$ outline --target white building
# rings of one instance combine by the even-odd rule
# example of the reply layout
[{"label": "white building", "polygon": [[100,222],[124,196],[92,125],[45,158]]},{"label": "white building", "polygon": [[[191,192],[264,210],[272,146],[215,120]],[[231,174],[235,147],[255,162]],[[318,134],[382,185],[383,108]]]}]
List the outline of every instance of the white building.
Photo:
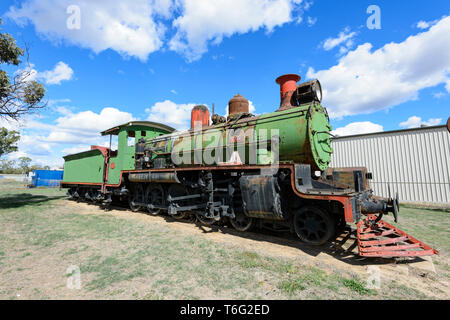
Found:
[{"label": "white building", "polygon": [[398,190],[400,202],[418,203],[450,207],[450,133],[445,125],[439,126],[381,132],[376,133],[337,137],[332,140],[332,146],[334,150],[330,167],[345,167],[364,166],[373,174],[373,178],[370,182],[375,194],[386,197],[388,196],[388,186],[393,197]]}]

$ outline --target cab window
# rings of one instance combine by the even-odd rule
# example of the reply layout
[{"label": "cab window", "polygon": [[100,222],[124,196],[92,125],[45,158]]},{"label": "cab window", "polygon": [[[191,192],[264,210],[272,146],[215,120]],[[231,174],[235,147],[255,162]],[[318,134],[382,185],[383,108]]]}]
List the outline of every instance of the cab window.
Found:
[{"label": "cab window", "polygon": [[127,134],[127,146],[134,146],[135,144],[135,131],[128,131]]}]

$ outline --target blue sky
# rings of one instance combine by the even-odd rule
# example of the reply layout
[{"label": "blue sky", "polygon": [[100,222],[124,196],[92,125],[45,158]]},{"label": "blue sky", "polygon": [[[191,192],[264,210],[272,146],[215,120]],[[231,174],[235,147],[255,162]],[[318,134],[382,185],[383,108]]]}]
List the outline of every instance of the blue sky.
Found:
[{"label": "blue sky", "polygon": [[[2,31],[12,34],[21,46],[25,43],[29,46],[32,76],[46,84],[49,106],[38,115],[29,117],[20,124],[1,122],[8,128],[20,128],[22,136],[18,151],[8,157],[15,158],[26,155],[43,164],[62,165],[62,155],[86,149],[91,144],[106,144],[97,132],[133,119],[160,121],[182,130],[189,125],[190,108],[196,104],[215,105],[217,113],[225,114],[228,100],[238,92],[249,99],[258,114],[275,111],[279,104],[279,89],[274,79],[283,73],[297,73],[305,80],[318,77],[324,89],[323,105],[329,109],[334,132],[341,135],[445,123],[449,116],[450,66],[450,6],[448,1],[433,1],[432,5],[422,1],[372,1],[228,0],[152,0],[121,1],[53,0],[1,1],[0,14],[3,20]],[[369,29],[367,20],[373,13],[366,13],[369,5],[377,5],[380,11],[380,29]],[[80,10],[79,20],[70,20],[72,28],[68,28],[67,21],[75,11],[66,9],[72,5]],[[1,66],[14,73],[18,68]]]}]

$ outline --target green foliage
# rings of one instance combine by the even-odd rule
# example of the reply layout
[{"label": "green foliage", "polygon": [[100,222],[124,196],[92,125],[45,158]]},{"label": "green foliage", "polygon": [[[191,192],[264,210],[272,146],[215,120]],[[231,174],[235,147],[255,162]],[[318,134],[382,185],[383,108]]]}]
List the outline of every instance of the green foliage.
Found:
[{"label": "green foliage", "polygon": [[32,161],[32,159],[28,157],[20,157],[19,160],[19,166],[22,170],[22,173],[26,173],[26,172],[30,171],[30,165]]},{"label": "green foliage", "polygon": [[361,295],[365,295],[376,294],[376,292],[374,290],[366,288],[363,282],[357,279],[343,279],[343,285],[351,290],[356,292],[360,294]]},{"label": "green foliage", "polygon": [[279,284],[279,287],[282,291],[291,295],[296,293],[298,291],[302,291],[306,289],[307,289],[307,287],[303,279],[301,278],[296,278],[292,280],[281,280]]},{"label": "green foliage", "polygon": [[8,174],[12,174],[16,173],[17,168],[16,167],[16,161],[12,160],[8,160],[4,159],[5,160],[0,160],[0,173]]},{"label": "green foliage", "polygon": [[[31,68],[29,62],[27,66],[24,70],[19,69],[11,80],[9,75],[4,71],[0,69],[0,117],[17,120],[24,115],[46,106],[46,103],[42,101],[45,94],[45,89],[43,85],[35,80],[31,80],[31,76],[34,72]],[[27,50],[25,51],[17,46],[15,39],[10,34],[4,33],[0,33],[0,64],[6,64],[18,66],[21,62],[20,58],[25,52],[28,54]],[[0,18],[0,25],[2,23]]]},{"label": "green foliage", "polygon": [[35,164],[30,166],[32,159],[31,159],[27,157],[22,157],[18,159],[20,160],[19,161],[15,160],[10,160],[6,159],[0,160],[0,173],[7,174],[21,174],[33,171],[34,170],[50,170],[50,166],[46,165],[45,166],[37,165]]},{"label": "green foliage", "polygon": [[[6,63],[16,65],[20,64],[20,57],[25,53],[22,49],[18,47],[14,38],[10,34],[4,33],[0,33],[0,63]],[[2,22],[0,18],[0,25]]]},{"label": "green foliage", "polygon": [[20,137],[19,132],[15,131],[10,131],[3,127],[1,128],[0,129],[0,157],[4,155],[18,150],[16,143],[19,141]]}]

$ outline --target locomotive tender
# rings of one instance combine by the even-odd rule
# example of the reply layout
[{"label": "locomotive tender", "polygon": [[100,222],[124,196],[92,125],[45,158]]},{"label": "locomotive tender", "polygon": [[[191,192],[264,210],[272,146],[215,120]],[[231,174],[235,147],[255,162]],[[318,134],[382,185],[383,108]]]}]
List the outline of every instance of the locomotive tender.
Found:
[{"label": "locomotive tender", "polygon": [[102,135],[118,135],[118,150],[114,151],[107,147],[91,146],[91,150],[65,156],[64,177],[61,186],[68,189],[69,197],[108,204],[115,198],[128,202],[132,211],[147,210],[152,215],[167,214],[176,219],[194,216],[205,226],[228,221],[236,230],[246,231],[253,227],[286,230],[296,233],[300,240],[312,245],[322,245],[331,239],[349,223],[356,223],[359,254],[363,256],[412,256],[434,254],[438,252],[380,219],[385,214],[392,213],[397,222],[399,206],[398,197],[386,199],[374,196],[369,184],[372,175],[364,168],[330,168],[331,149],[331,127],[326,109],[321,104],[322,92],[319,80],[297,84],[301,77],[291,73],[275,79],[280,86],[280,107],[272,113],[257,115],[250,114],[248,100],[238,94],[229,101],[227,118],[213,113],[211,120],[207,106],[195,106],[191,111],[191,130],[179,132],[163,124],[146,121],[134,121],[103,131]]}]

